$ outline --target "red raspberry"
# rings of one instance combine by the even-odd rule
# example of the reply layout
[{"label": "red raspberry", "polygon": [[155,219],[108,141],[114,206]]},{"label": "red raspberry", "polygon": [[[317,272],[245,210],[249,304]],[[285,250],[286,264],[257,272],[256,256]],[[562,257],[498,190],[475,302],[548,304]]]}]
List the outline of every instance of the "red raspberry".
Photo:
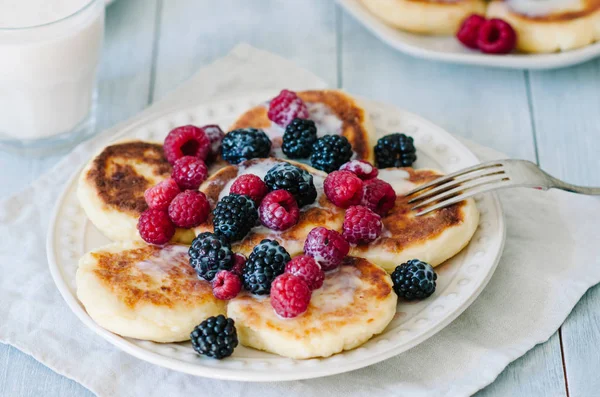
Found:
[{"label": "red raspberry", "polygon": [[221,128],[217,125],[207,125],[200,128],[204,131],[210,142],[210,157],[214,159],[220,152],[221,144],[223,139],[225,135]]},{"label": "red raspberry", "polygon": [[268,188],[261,178],[253,174],[243,174],[236,179],[233,183],[230,189],[230,193],[234,193],[248,196],[259,205],[264,197],[268,192]]},{"label": "red raspberry", "polygon": [[394,207],[396,199],[396,194],[392,186],[388,183],[379,179],[374,179],[367,181],[365,181],[361,205],[365,206],[381,216],[384,216]]},{"label": "red raspberry", "polygon": [[466,18],[463,22],[456,34],[457,39],[464,45],[472,49],[478,49],[477,40],[480,28],[486,20],[483,16],[477,14],[473,14]]},{"label": "red raspberry", "polygon": [[137,228],[142,239],[149,244],[162,245],[168,243],[175,233],[175,227],[171,221],[166,210],[152,209],[148,209],[141,214],[138,221]]},{"label": "red raspberry", "polygon": [[349,252],[350,247],[348,243],[338,232],[321,227],[316,227],[309,232],[305,241],[304,248],[304,253],[311,256],[320,264],[323,271],[327,271],[332,270],[338,267]]},{"label": "red raspberry", "polygon": [[346,163],[340,167],[340,171],[348,171],[353,173],[361,179],[366,180],[372,179],[378,176],[378,169],[370,163],[366,161],[362,160],[353,160]]},{"label": "red raspberry", "polygon": [[224,270],[222,270],[217,273],[212,281],[213,294],[217,299],[224,300],[229,300],[235,298],[240,292],[242,287],[242,283],[238,275],[232,272]]},{"label": "red raspberry", "polygon": [[360,204],[363,194],[363,181],[353,173],[349,171],[334,171],[327,176],[324,182],[324,192],[328,199],[334,204],[339,207],[346,208],[352,205],[356,205]]},{"label": "red raspberry", "polygon": [[270,297],[271,304],[277,314],[282,317],[287,318],[293,318],[305,312],[308,308],[311,297],[311,291],[305,281],[298,277],[288,273],[284,273],[275,278],[271,286]]},{"label": "red raspberry", "polygon": [[203,223],[207,218],[210,212],[210,205],[204,193],[192,190],[188,190],[181,193],[175,197],[169,206],[168,210],[168,214],[172,222],[177,226],[183,228],[190,228],[195,227]]},{"label": "red raspberry", "polygon": [[237,253],[235,254],[234,255],[234,263],[232,269],[231,267],[231,271],[241,277],[245,266],[246,261],[246,257],[241,254]]},{"label": "red raspberry", "polygon": [[294,258],[286,264],[285,272],[292,274],[300,278],[307,283],[308,287],[312,290],[320,288],[323,284],[325,275],[320,266],[313,258],[307,255],[301,255]]},{"label": "red raspberry", "polygon": [[191,156],[199,158],[204,161],[207,157],[211,149],[211,143],[205,132],[201,129],[192,125],[188,125],[175,128],[169,132],[164,142],[163,149],[167,160],[172,164],[181,157],[186,156]]},{"label": "red raspberry", "polygon": [[380,216],[366,207],[362,206],[355,206],[349,208],[346,212],[343,227],[343,237],[349,242],[355,244],[372,242],[381,234],[383,226]]},{"label": "red raspberry", "polygon": [[145,191],[144,196],[146,202],[150,208],[165,210],[167,210],[170,203],[176,195],[180,193],[180,189],[174,179],[169,178],[150,188]]},{"label": "red raspberry", "polygon": [[262,224],[270,229],[280,231],[285,230],[293,226],[298,222],[300,214],[298,205],[292,194],[285,190],[275,190],[264,197],[259,208],[259,216]]},{"label": "red raspberry", "polygon": [[309,113],[305,103],[297,96],[295,92],[287,90],[282,90],[278,96],[272,99],[269,105],[268,116],[269,119],[279,125],[285,128],[294,118],[309,119]]},{"label": "red raspberry", "polygon": [[178,159],[173,166],[172,176],[175,180],[181,189],[189,189],[194,190],[198,189],[201,184],[208,176],[208,171],[207,167],[203,161],[196,157],[190,156],[185,156]]},{"label": "red raspberry", "polygon": [[477,46],[482,52],[492,54],[506,54],[512,52],[516,46],[517,38],[516,33],[510,24],[500,19],[491,19],[482,24],[479,30],[477,40]]}]

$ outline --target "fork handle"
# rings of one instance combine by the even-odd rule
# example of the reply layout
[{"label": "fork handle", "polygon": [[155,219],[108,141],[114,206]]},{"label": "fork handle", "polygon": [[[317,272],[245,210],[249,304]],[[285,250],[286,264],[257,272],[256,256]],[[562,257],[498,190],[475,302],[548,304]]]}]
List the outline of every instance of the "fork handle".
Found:
[{"label": "fork handle", "polygon": [[600,188],[591,187],[587,187],[570,184],[562,181],[552,177],[554,184],[552,187],[556,188],[570,192],[587,195],[600,195]]}]

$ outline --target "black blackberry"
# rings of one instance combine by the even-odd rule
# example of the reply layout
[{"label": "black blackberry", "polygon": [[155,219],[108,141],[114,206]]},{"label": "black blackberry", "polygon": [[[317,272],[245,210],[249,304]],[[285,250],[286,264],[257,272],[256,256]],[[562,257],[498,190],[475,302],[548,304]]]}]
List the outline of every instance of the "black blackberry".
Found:
[{"label": "black blackberry", "polygon": [[198,235],[193,241],[191,246],[188,251],[190,264],[196,271],[199,277],[209,281],[213,279],[218,271],[223,270],[229,270],[232,268],[234,255],[231,250],[230,244],[222,237],[209,232],[205,232]]},{"label": "black blackberry", "polygon": [[311,157],[311,165],[315,168],[329,173],[338,170],[340,166],[349,161],[353,155],[352,147],[346,137],[339,135],[326,135],[318,139],[313,145]]},{"label": "black blackberry", "polygon": [[230,356],[238,345],[238,339],[234,321],[233,319],[227,318],[223,315],[209,317],[194,328],[190,335],[191,342],[194,349],[198,354],[208,356],[217,359],[221,359]]},{"label": "black blackberry", "polygon": [[249,256],[243,271],[242,279],[244,288],[252,293],[260,295],[266,295],[270,293],[271,285],[272,281],[278,276],[284,272],[285,266],[291,259],[287,251],[275,240],[264,239],[255,247]]},{"label": "black blackberry", "polygon": [[400,167],[410,167],[417,160],[416,149],[414,145],[413,138],[401,133],[395,133],[393,134],[387,135],[379,139],[374,149],[377,167],[379,168]]},{"label": "black blackberry", "polygon": [[271,168],[267,173],[264,180],[270,191],[282,189],[286,190],[292,194],[300,207],[313,203],[317,196],[317,192],[313,182],[313,178],[311,174],[305,170],[286,162],[282,162]]},{"label": "black blackberry", "polygon": [[313,120],[296,118],[287,126],[283,138],[282,150],[289,158],[296,159],[308,158],[312,151],[312,145],[317,141],[317,129]]},{"label": "black blackberry", "polygon": [[225,238],[230,242],[242,240],[249,232],[251,228],[255,225],[258,219],[258,213],[256,203],[247,196],[232,193],[222,198],[217,204],[212,213],[213,219],[214,233]]},{"label": "black blackberry", "polygon": [[427,298],[435,292],[437,275],[432,266],[425,262],[415,259],[413,259],[396,267],[391,276],[394,284],[393,288],[397,295],[407,300],[419,300]]},{"label": "black blackberry", "polygon": [[271,149],[271,142],[265,132],[259,129],[250,128],[234,130],[225,135],[222,141],[221,154],[223,159],[232,164],[237,164],[243,161],[255,158],[265,158],[269,156]]}]

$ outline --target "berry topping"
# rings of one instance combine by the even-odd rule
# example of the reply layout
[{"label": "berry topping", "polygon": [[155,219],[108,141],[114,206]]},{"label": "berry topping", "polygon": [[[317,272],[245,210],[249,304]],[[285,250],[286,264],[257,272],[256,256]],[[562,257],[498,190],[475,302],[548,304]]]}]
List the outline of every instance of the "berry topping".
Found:
[{"label": "berry topping", "polygon": [[301,255],[294,258],[286,265],[285,270],[286,273],[292,274],[300,278],[307,283],[308,287],[312,290],[320,288],[323,284],[325,275],[320,266],[313,258],[307,255]]},{"label": "berry topping", "polygon": [[268,188],[261,178],[253,174],[243,174],[236,179],[231,186],[230,193],[233,193],[247,196],[251,198],[257,204],[259,204],[268,192]]},{"label": "berry topping", "polygon": [[174,179],[169,178],[150,188],[145,191],[144,196],[146,202],[150,208],[163,210],[167,210],[170,203],[173,199],[176,196],[180,193],[180,189]]},{"label": "berry topping", "polygon": [[479,29],[477,40],[477,46],[482,52],[490,54],[507,54],[515,49],[517,41],[517,36],[515,31],[510,24],[503,20],[499,19],[491,19],[484,22]]},{"label": "berry topping", "polygon": [[194,190],[198,189],[201,184],[208,176],[208,170],[204,162],[197,157],[185,156],[178,159],[173,166],[172,176],[175,180],[181,189],[190,189]]},{"label": "berry topping", "polygon": [[413,259],[396,267],[392,274],[393,288],[397,295],[407,300],[424,299],[432,295],[435,292],[437,275],[432,266],[425,262],[415,259]]},{"label": "berry topping", "polygon": [[225,135],[221,128],[217,125],[208,125],[201,127],[204,131],[210,142],[210,157],[215,158],[220,152],[222,141]]},{"label": "berry topping", "polygon": [[388,183],[379,179],[372,179],[364,182],[363,195],[361,205],[365,206],[381,216],[384,216],[394,207],[396,199],[396,194],[392,186]]},{"label": "berry topping", "polygon": [[196,271],[200,278],[210,281],[214,278],[217,272],[221,270],[230,270],[233,265],[233,255],[230,244],[224,238],[209,232],[205,232],[198,235],[193,241],[191,246],[188,251],[190,264]]},{"label": "berry topping", "polygon": [[387,135],[379,139],[374,149],[377,164],[378,168],[403,167],[410,167],[417,159],[415,147],[413,143],[413,138],[400,133],[395,133],[393,134]]},{"label": "berry topping", "polygon": [[320,265],[323,271],[327,271],[332,270],[338,267],[349,252],[350,247],[347,241],[338,232],[321,227],[316,227],[309,232],[305,241],[304,248],[304,253],[314,258]]},{"label": "berry topping", "polygon": [[168,243],[175,233],[175,227],[169,218],[169,216],[166,210],[154,209],[148,209],[141,214],[138,221],[137,228],[142,239],[149,244],[162,245]]},{"label": "berry topping", "polygon": [[300,207],[314,203],[317,196],[317,192],[313,182],[313,177],[309,172],[291,164],[284,162],[276,165],[269,170],[265,176],[264,180],[270,191],[283,189],[291,193]]},{"label": "berry topping", "polygon": [[317,140],[313,145],[312,152],[310,160],[313,167],[328,173],[339,169],[343,164],[349,161],[353,154],[352,147],[346,137],[338,135],[325,135]]},{"label": "berry topping", "polygon": [[270,101],[268,112],[268,118],[275,123],[285,128],[290,122],[296,118],[308,119],[309,113],[305,103],[299,98],[295,92],[287,90],[282,90],[279,95]]},{"label": "berry topping", "polygon": [[186,228],[193,228],[205,222],[210,212],[210,205],[204,193],[198,191],[188,190],[181,193],[174,198],[170,204],[168,209],[168,213],[171,220],[177,227]]},{"label": "berry topping", "polygon": [[222,270],[217,273],[215,277],[212,281],[213,294],[217,299],[224,300],[229,300],[235,298],[241,290],[242,286],[241,280],[238,275],[230,271]]},{"label": "berry topping", "polygon": [[238,345],[238,339],[234,321],[233,319],[227,318],[223,315],[209,317],[193,329],[190,335],[191,342],[194,349],[198,354],[203,355],[217,359],[221,359],[230,356]]},{"label": "berry topping", "polygon": [[267,158],[271,150],[271,142],[266,134],[262,130],[251,128],[233,130],[224,136],[222,141],[221,152],[222,158],[231,164],[237,164],[241,162],[255,158]]},{"label": "berry topping", "polygon": [[477,14],[473,14],[466,18],[463,22],[456,34],[457,39],[464,45],[472,49],[478,49],[477,40],[478,36],[481,25],[487,20],[482,16]]},{"label": "berry topping", "polygon": [[273,308],[278,315],[284,318],[293,318],[305,312],[308,308],[311,297],[311,291],[307,284],[301,278],[291,274],[286,273],[279,276],[273,281],[270,300]]},{"label": "berry topping", "polygon": [[191,156],[196,157],[204,161],[207,157],[210,151],[210,140],[202,129],[192,125],[188,125],[186,126],[178,127],[169,132],[164,142],[163,149],[166,157],[170,164],[174,164],[176,160],[184,156]]},{"label": "berry topping", "polygon": [[372,242],[381,234],[383,226],[381,221],[381,217],[371,210],[363,206],[354,206],[349,208],[346,212],[343,224],[343,236],[348,242],[353,244],[368,243]]},{"label": "berry topping", "polygon": [[260,295],[266,295],[270,293],[271,288],[271,284],[275,278],[284,272],[285,266],[291,259],[289,254],[277,241],[265,239],[254,248],[247,261],[244,270],[242,279],[244,288],[252,293]]},{"label": "berry topping", "polygon": [[286,127],[283,138],[282,150],[284,154],[293,159],[297,159],[308,158],[312,151],[312,145],[317,141],[317,129],[313,120],[296,118]]},{"label": "berry topping", "polygon": [[255,202],[247,196],[235,194],[229,194],[220,200],[213,211],[213,224],[215,234],[223,236],[231,242],[242,240],[256,223],[258,219],[258,214]]},{"label": "berry topping", "polygon": [[366,180],[372,179],[378,176],[378,169],[368,162],[364,160],[353,160],[347,163],[346,163],[340,167],[340,170],[349,171],[353,173],[361,179]]},{"label": "berry topping", "polygon": [[259,208],[259,216],[262,224],[270,229],[280,231],[285,230],[293,226],[298,222],[300,214],[299,208],[292,194],[285,190],[275,190],[265,196]]},{"label": "berry topping", "polygon": [[241,277],[242,276],[246,261],[246,257],[242,254],[236,253],[237,254],[234,254],[233,264],[234,262],[232,269],[231,267],[231,271]]},{"label": "berry topping", "polygon": [[363,181],[350,171],[334,171],[327,176],[324,183],[324,191],[327,198],[335,205],[342,208],[346,208],[352,205],[356,205],[360,204],[363,194]]}]

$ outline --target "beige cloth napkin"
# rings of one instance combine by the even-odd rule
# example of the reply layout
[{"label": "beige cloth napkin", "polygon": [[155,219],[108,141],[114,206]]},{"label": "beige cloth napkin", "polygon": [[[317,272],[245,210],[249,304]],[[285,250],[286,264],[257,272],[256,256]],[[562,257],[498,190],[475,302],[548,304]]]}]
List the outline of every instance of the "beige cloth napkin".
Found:
[{"label": "beige cloth napkin", "polygon": [[[0,341],[11,344],[58,372],[80,383],[100,396],[179,396],[209,395],[235,397],[240,396],[362,396],[367,395],[466,396],[491,383],[506,365],[554,333],[586,290],[600,281],[600,256],[597,244],[600,239],[600,200],[559,192],[546,193],[528,190],[505,191],[500,194],[507,221],[507,240],[504,254],[494,276],[482,294],[467,311],[437,335],[409,351],[381,363],[349,373],[312,380],[277,383],[250,383],[214,380],[182,374],[141,361],[120,351],[85,327],[69,310],[54,285],[50,276],[44,247],[51,209],[70,174],[118,130],[151,114],[178,107],[265,89],[290,88],[295,89],[324,87],[324,83],[313,75],[276,56],[241,44],[228,55],[200,71],[180,88],[136,117],[81,145],[46,174],[22,192],[0,203]],[[500,157],[497,152],[467,143],[482,160]]]}]

